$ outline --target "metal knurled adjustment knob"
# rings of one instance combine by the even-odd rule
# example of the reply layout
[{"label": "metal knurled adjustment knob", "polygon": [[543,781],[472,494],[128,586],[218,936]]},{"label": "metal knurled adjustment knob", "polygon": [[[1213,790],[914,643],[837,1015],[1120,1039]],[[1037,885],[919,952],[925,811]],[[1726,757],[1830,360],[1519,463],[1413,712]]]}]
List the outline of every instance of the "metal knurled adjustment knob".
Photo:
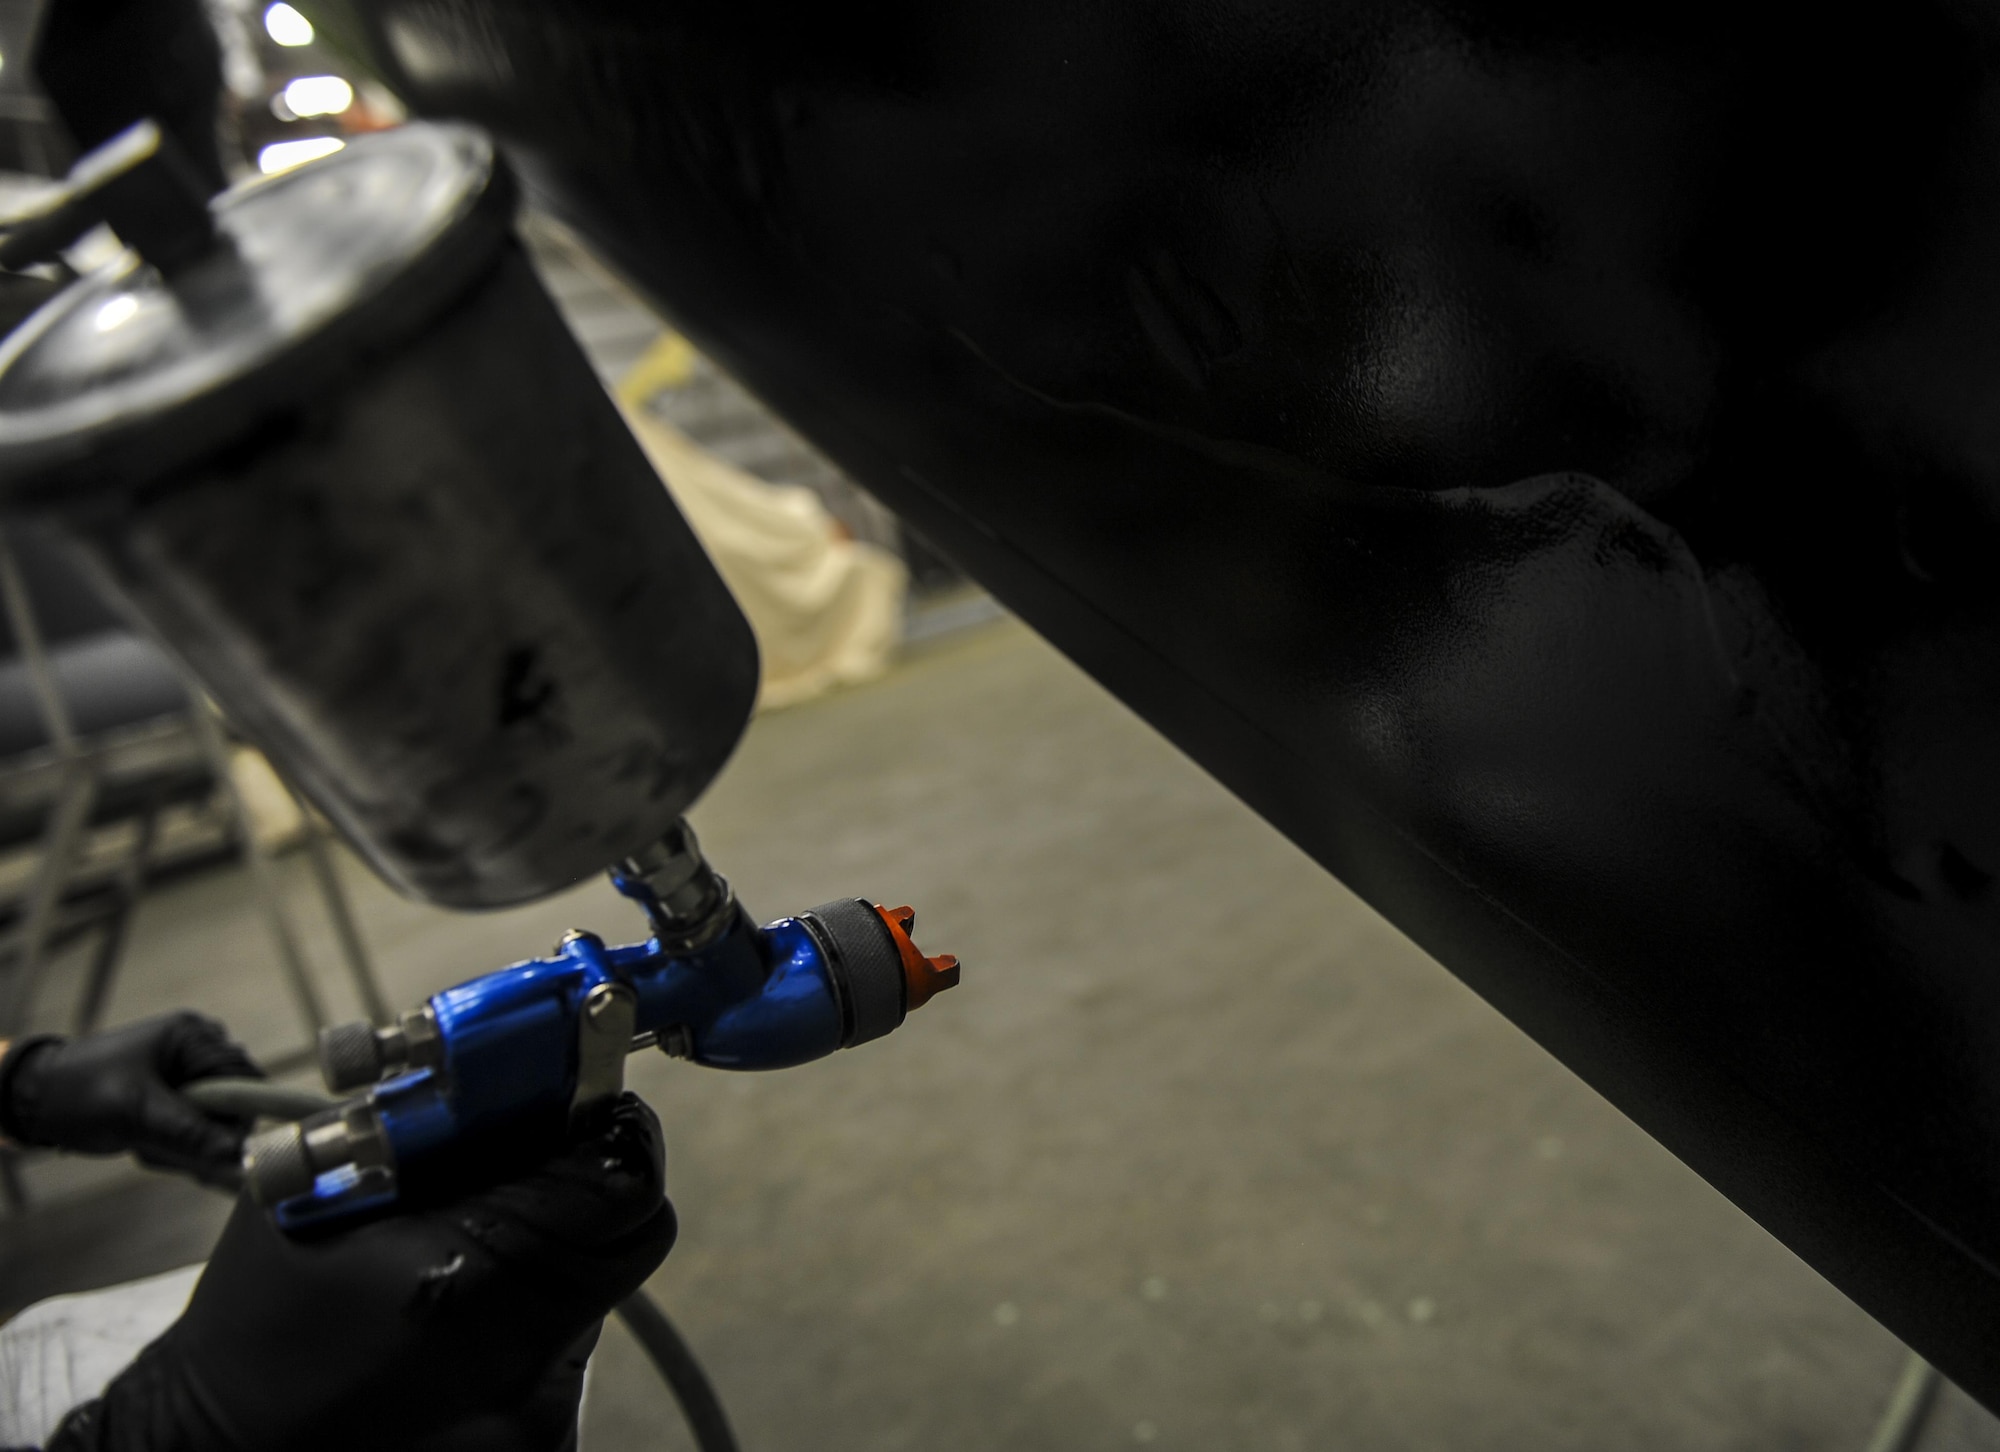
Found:
[{"label": "metal knurled adjustment knob", "polygon": [[910,907],[887,909],[860,899],[838,899],[800,915],[828,953],[842,1001],[845,1033],[842,1047],[852,1047],[893,1032],[909,1012],[959,981],[959,964],[955,955],[924,956],[908,937],[916,916]]},{"label": "metal knurled adjustment knob", "polygon": [[323,1028],[319,1033],[319,1057],[324,1078],[330,1090],[337,1093],[373,1084],[379,1080],[385,1067],[381,1042],[373,1025],[365,1019]]},{"label": "metal knurled adjustment knob", "polygon": [[254,1135],[246,1142],[243,1161],[246,1182],[252,1197],[260,1205],[271,1206],[312,1190],[317,1178],[311,1166],[301,1127],[297,1124],[288,1124]]}]

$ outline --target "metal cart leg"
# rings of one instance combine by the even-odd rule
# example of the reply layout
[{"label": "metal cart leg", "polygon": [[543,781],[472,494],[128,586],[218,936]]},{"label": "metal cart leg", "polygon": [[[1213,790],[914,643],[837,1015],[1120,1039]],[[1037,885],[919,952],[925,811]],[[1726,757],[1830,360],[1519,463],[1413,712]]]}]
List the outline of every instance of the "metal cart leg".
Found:
[{"label": "metal cart leg", "polygon": [[285,787],[305,822],[305,850],[334,931],[335,938],[365,1015],[377,1025],[387,1025],[394,1016],[367,953],[320,821],[287,781]]},{"label": "metal cart leg", "polygon": [[105,920],[73,1021],[73,1032],[79,1035],[93,1031],[102,1017],[151,863],[152,848],[157,835],[159,808],[157,804],[148,807],[139,819],[138,837],[113,886],[114,905]]},{"label": "metal cart leg", "polygon": [[205,698],[196,695],[189,718],[198,742],[229,808],[240,835],[255,899],[278,950],[279,960],[312,1040],[329,1020],[283,905],[275,866],[253,832],[249,814],[230,769],[229,753],[218,723]]}]

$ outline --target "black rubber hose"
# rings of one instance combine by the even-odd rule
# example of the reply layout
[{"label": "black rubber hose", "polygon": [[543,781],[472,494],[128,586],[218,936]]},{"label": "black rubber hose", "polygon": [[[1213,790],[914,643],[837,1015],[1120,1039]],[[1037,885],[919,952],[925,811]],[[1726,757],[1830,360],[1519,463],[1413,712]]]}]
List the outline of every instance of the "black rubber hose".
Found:
[{"label": "black rubber hose", "polygon": [[656,1302],[642,1288],[617,1306],[617,1315],[646,1351],[674,1395],[700,1452],[738,1452],[738,1445],[716,1391],[684,1339]]},{"label": "black rubber hose", "polygon": [[333,1107],[338,1102],[314,1091],[288,1089],[262,1080],[217,1078],[195,1081],[182,1086],[180,1092],[200,1109],[212,1114],[243,1118],[257,1118],[283,1122],[304,1119]]}]

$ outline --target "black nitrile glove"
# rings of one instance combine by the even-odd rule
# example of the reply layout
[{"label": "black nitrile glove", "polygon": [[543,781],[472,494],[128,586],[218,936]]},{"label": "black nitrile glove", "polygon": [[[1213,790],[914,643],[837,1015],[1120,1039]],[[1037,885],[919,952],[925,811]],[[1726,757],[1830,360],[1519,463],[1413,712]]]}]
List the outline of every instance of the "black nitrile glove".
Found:
[{"label": "black nitrile glove", "polygon": [[71,1040],[43,1036],[17,1041],[0,1062],[0,1132],[19,1143],[91,1154],[132,1153],[146,1165],[187,1172],[207,1182],[232,1187],[240,1183],[240,1162],[247,1122],[209,1116],[176,1091],[185,1084],[210,1077],[263,1077],[262,1072],[216,1021],[184,1010]]},{"label": "black nitrile glove", "polygon": [[71,1412],[49,1444],[48,1452],[517,1452],[550,1452],[573,1445],[585,1362],[605,1314],[641,1285],[671,1249],[677,1224],[664,1192],[664,1151],[658,1122],[647,1107],[628,1094],[584,1139],[522,1178],[432,1208],[408,1211],[317,1238],[290,1238],[255,1204],[240,1200],[183,1317],[110,1384],[101,1399]]}]

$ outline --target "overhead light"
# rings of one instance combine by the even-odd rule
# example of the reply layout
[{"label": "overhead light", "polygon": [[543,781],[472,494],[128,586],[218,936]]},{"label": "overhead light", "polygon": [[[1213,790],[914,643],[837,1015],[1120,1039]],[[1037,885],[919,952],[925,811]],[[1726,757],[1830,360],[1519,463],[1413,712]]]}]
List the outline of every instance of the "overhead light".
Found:
[{"label": "overhead light", "polygon": [[347,110],[353,101],[354,92],[349,82],[335,74],[295,78],[283,90],[283,101],[296,118],[323,115],[336,115]]},{"label": "overhead light", "polygon": [[304,163],[336,152],[344,147],[345,141],[332,137],[317,137],[274,143],[263,147],[258,154],[259,172],[270,174],[290,169]]},{"label": "overhead light", "polygon": [[286,47],[301,47],[311,44],[315,37],[314,28],[309,20],[291,5],[280,0],[267,8],[264,14],[264,22],[267,33],[276,44]]}]

